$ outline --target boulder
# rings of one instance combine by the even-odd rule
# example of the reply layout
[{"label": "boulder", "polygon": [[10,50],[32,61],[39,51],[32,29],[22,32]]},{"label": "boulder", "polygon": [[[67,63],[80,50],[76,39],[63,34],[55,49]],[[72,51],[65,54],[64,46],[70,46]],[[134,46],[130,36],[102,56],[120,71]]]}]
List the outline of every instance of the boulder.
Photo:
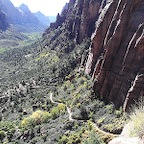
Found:
[{"label": "boulder", "polygon": [[144,141],[141,139],[137,137],[131,138],[119,137],[117,138],[116,138],[109,142],[109,144],[144,144]]}]

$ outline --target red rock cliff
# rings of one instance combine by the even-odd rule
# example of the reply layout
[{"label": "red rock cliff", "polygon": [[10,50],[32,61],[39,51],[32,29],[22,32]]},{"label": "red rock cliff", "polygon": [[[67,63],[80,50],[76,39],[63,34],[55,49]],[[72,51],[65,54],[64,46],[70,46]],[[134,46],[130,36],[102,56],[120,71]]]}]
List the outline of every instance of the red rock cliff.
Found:
[{"label": "red rock cliff", "polygon": [[96,28],[94,33],[93,33],[91,46],[90,48],[85,71],[87,74],[91,74],[94,79],[96,79],[94,88],[97,93],[104,97],[105,101],[109,102],[113,102],[117,108],[123,106],[124,110],[127,109],[130,104],[135,103],[133,102],[144,95],[144,0],[108,0],[104,8],[100,12],[100,14],[96,23]]},{"label": "red rock cliff", "polygon": [[[50,28],[58,28],[64,26],[68,34],[69,39],[73,40],[77,43],[81,43],[85,38],[91,38],[91,45],[89,51],[88,57],[85,68],[85,72],[91,75],[93,79],[96,79],[94,90],[100,95],[103,96],[105,101],[114,103],[117,108],[123,105],[124,109],[140,97],[144,95],[144,30],[144,0],[71,0],[67,6],[60,15],[57,16],[57,20],[55,23],[51,24]],[[43,35],[43,36],[50,31],[48,28]]]}]

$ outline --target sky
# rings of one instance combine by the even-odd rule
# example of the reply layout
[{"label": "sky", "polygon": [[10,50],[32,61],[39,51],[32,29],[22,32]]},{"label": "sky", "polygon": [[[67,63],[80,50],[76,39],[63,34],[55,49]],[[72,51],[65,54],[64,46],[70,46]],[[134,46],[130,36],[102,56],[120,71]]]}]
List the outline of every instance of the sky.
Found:
[{"label": "sky", "polygon": [[59,13],[60,13],[62,9],[66,2],[69,2],[69,0],[11,0],[11,1],[14,5],[16,7],[20,6],[22,3],[27,5],[31,11],[32,12],[34,12],[41,11],[44,15],[49,16],[56,16],[58,12]]}]

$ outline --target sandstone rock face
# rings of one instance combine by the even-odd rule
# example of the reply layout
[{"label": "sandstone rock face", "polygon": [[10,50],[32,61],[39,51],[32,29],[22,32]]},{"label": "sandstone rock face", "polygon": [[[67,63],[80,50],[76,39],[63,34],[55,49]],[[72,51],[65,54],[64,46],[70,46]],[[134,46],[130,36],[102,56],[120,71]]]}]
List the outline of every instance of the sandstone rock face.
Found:
[{"label": "sandstone rock face", "polygon": [[40,23],[40,22],[36,16],[30,11],[27,5],[23,4],[21,5],[20,5],[18,9],[23,13],[21,13],[22,17],[22,23],[26,24],[27,23],[33,23],[37,25],[41,24]]},{"label": "sandstone rock face", "polygon": [[[99,93],[102,97],[103,96],[106,102],[113,102],[117,108],[123,105],[124,110],[128,109],[128,106],[136,100],[144,95],[144,0],[110,0],[106,2],[105,6],[101,11],[99,8],[99,15],[98,19],[96,23],[96,28],[94,34],[93,32],[92,40],[86,65],[85,72],[92,75],[93,79],[96,79],[95,86],[95,91]],[[96,11],[93,15],[97,15]],[[103,6],[99,6],[100,9]]]}]

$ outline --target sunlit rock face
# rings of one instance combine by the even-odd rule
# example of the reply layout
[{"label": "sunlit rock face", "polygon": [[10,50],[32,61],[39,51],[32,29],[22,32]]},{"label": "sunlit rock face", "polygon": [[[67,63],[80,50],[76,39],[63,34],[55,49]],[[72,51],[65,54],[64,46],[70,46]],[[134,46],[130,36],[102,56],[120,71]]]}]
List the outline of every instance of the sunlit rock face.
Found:
[{"label": "sunlit rock face", "polygon": [[92,37],[92,42],[89,53],[85,71],[86,73],[91,74],[94,79],[96,79],[95,86],[95,91],[99,93],[100,95],[104,97],[105,101],[110,102],[110,101],[114,103],[117,108],[123,105],[124,111],[131,104],[136,100],[144,95],[144,35],[144,0],[109,0],[105,7],[101,11],[99,17],[96,23],[96,28],[94,33]]}]

